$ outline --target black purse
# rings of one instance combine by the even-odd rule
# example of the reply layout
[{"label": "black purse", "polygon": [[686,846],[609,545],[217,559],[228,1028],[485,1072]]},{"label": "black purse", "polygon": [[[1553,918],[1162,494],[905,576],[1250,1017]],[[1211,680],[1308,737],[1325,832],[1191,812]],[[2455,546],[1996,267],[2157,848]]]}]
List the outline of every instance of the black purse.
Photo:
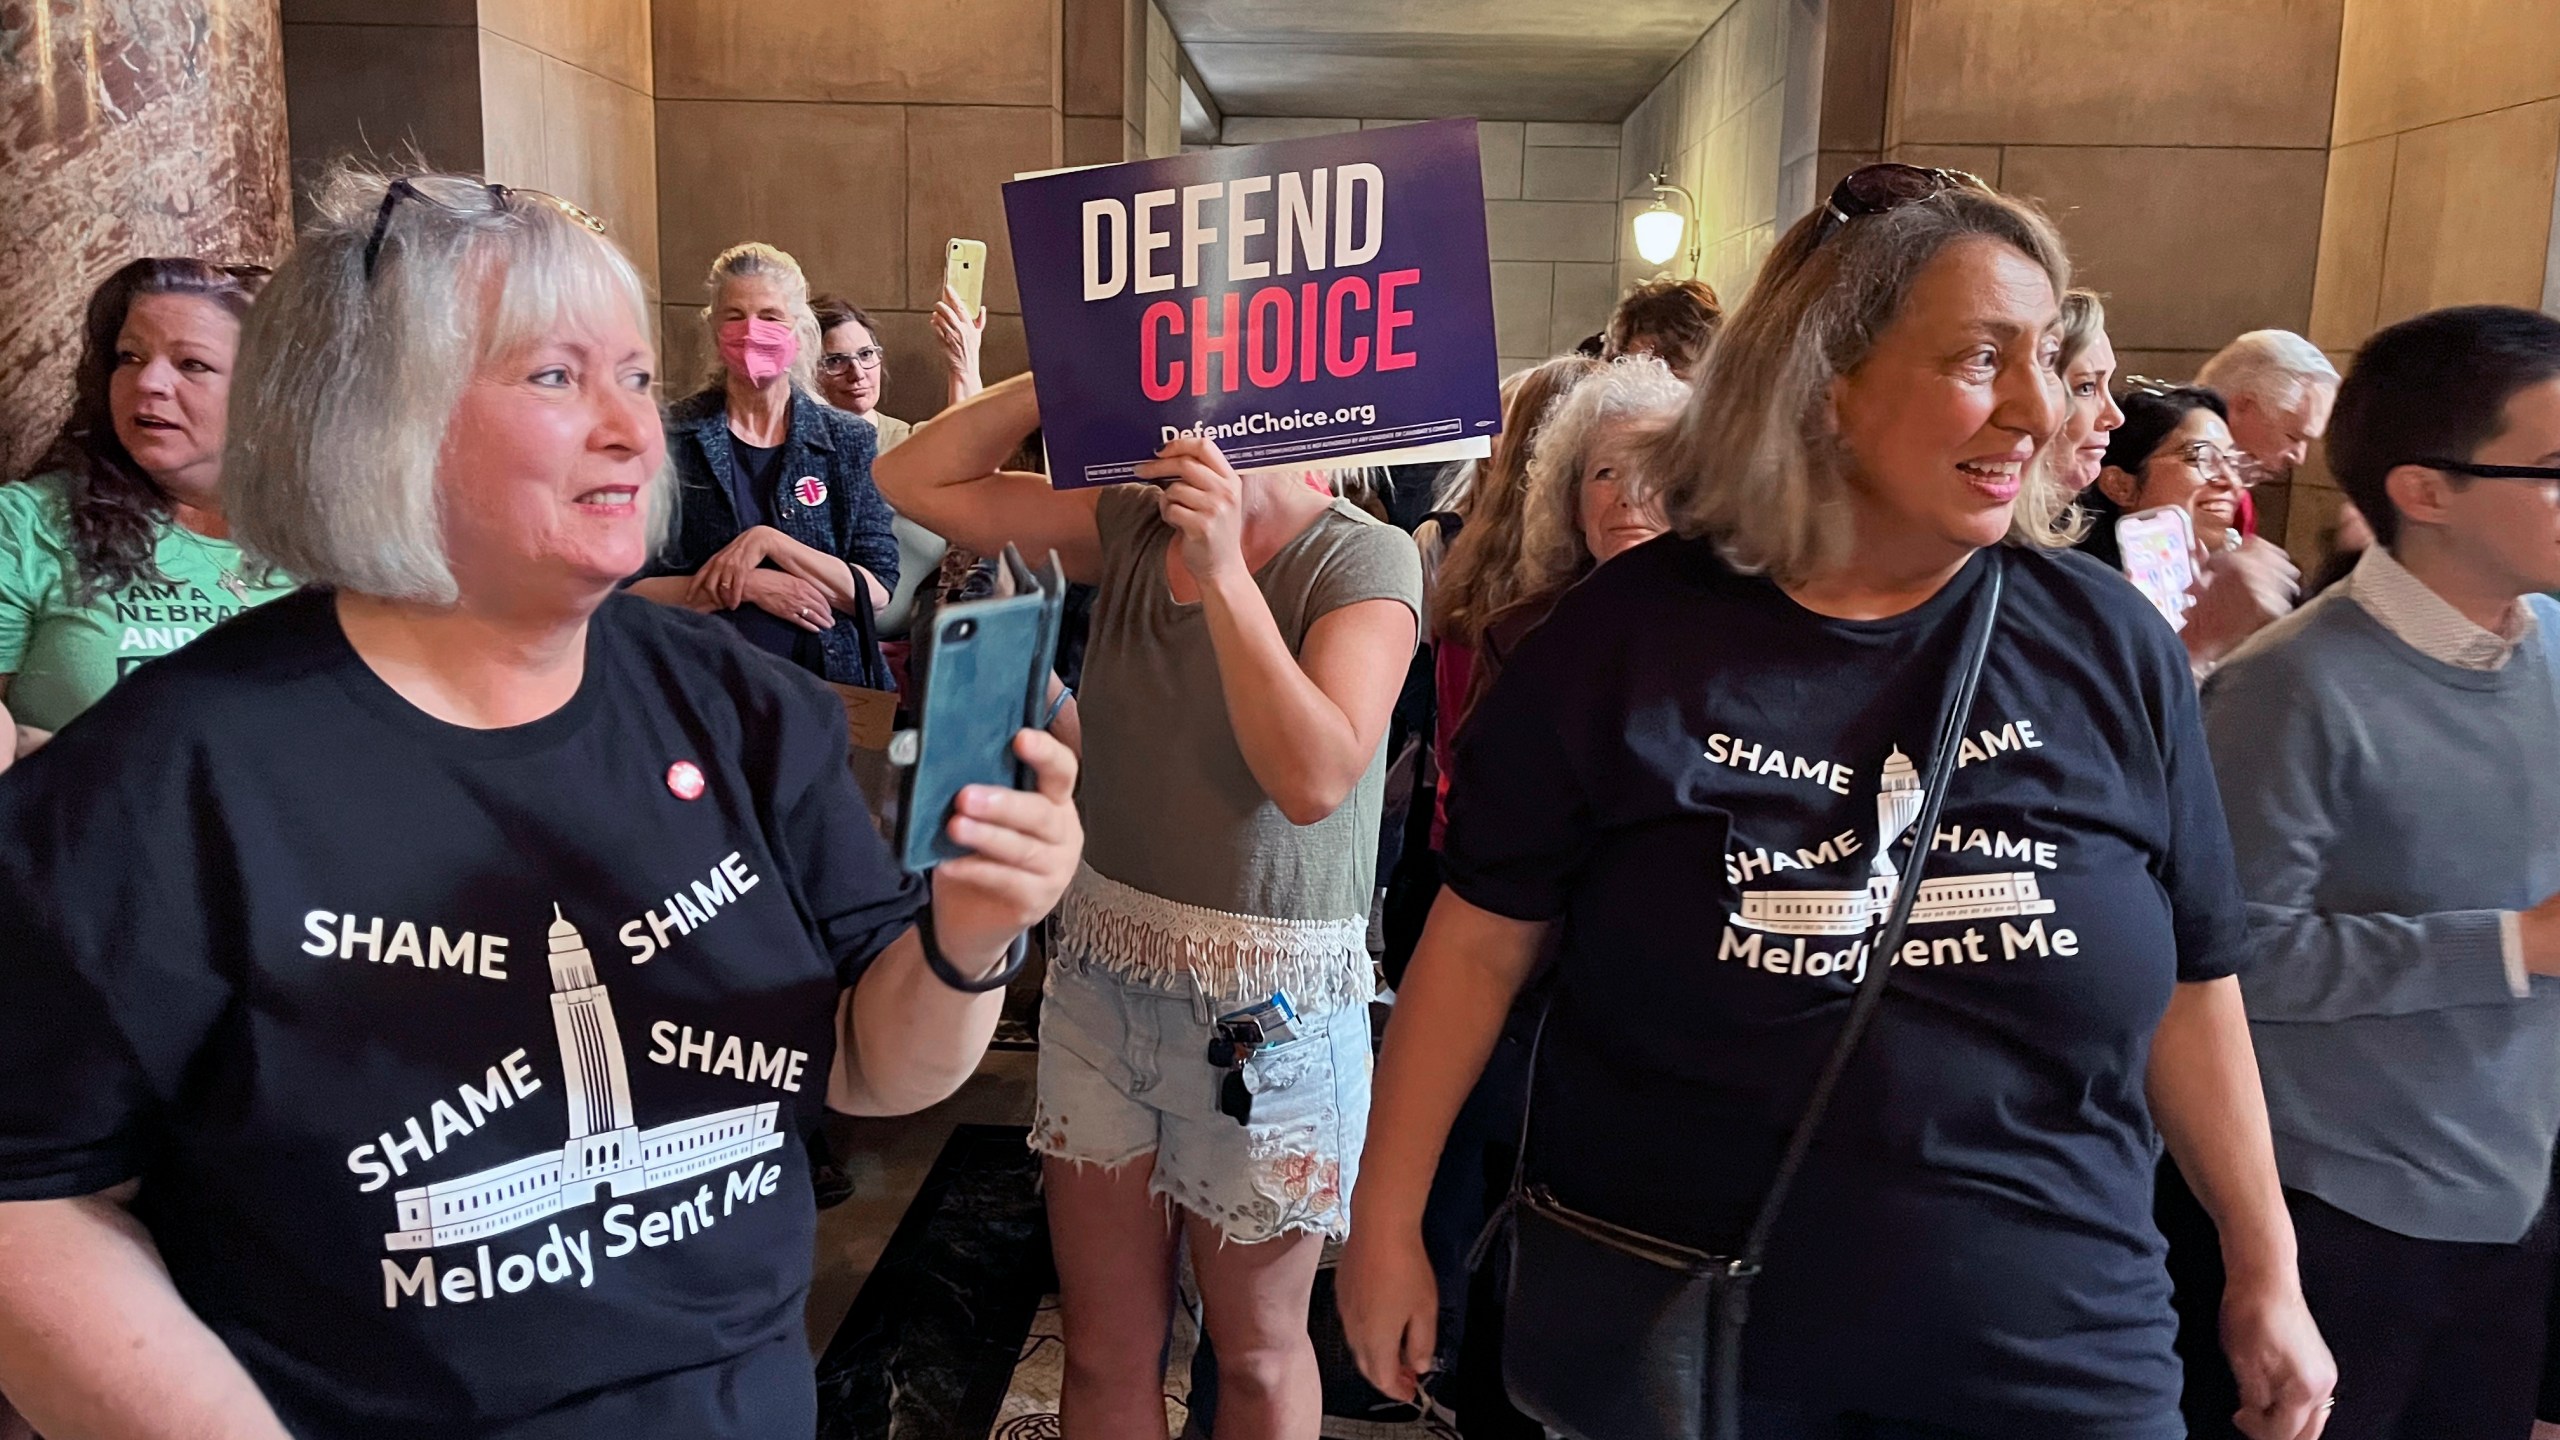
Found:
[{"label": "black purse", "polygon": [[[1876,1013],[1925,873],[1929,850],[2000,609],[2006,558],[1994,548],[1986,592],[1973,618],[1953,695],[1937,730],[1911,856],[1840,1035],[1829,1054],[1738,1254],[1714,1255],[1566,1207],[1547,1188],[1526,1183],[1530,1104],[1526,1101],[1511,1192],[1486,1240],[1508,1223],[1510,1245],[1501,1368],[1512,1402],[1524,1414],[1572,1440],[1739,1440],[1740,1349],[1750,1293],[1786,1198],[1818,1132],[1844,1071]],[[1532,1097],[1543,1019],[1528,1062]]]}]

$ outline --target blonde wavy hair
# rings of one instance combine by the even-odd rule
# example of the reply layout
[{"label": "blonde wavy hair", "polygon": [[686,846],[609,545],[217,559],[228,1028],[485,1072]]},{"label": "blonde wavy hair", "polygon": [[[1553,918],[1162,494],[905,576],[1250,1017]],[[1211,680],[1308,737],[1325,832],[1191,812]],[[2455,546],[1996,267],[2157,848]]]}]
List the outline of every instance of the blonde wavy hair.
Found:
[{"label": "blonde wavy hair", "polygon": [[[1638,351],[1615,360],[1558,400],[1542,424],[1536,449],[1529,462],[1522,545],[1513,608],[1545,607],[1595,565],[1582,531],[1580,509],[1585,473],[1594,450],[1612,430],[1623,428],[1648,441],[1670,430],[1692,399],[1690,390],[1661,359]],[[1632,500],[1658,494],[1663,476],[1651,467],[1658,447],[1640,444],[1636,469],[1618,478]]]},{"label": "blonde wavy hair", "polygon": [[[1950,245],[1974,237],[1992,238],[2017,250],[2047,273],[2057,300],[2069,289],[2070,266],[2058,233],[2032,204],[1973,185],[1957,185],[1885,212],[1836,223],[1819,207],[1795,224],[1775,247],[1743,302],[1729,318],[1696,381],[1695,399],[1679,424],[1660,443],[1667,516],[1679,534],[1711,537],[1728,564],[1790,584],[1835,569],[1847,559],[1851,535],[1850,455],[1836,433],[1831,401],[1834,382],[1855,372],[1897,315],[1922,270]],[[2045,465],[2029,465],[2015,504],[2006,543],[2041,548],[2067,547],[2076,529],[2070,495]]]}]

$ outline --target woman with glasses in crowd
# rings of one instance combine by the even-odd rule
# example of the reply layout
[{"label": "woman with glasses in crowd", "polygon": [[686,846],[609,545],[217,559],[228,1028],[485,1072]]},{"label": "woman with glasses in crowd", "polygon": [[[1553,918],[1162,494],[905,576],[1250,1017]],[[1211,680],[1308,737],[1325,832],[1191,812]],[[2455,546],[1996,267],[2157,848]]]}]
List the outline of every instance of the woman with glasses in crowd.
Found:
[{"label": "woman with glasses in crowd", "polygon": [[[1615,558],[1565,594],[1470,716],[1454,769],[1444,891],[1406,979],[1384,1042],[1368,1159],[1338,1280],[1350,1344],[1371,1381],[1402,1398],[1433,1365],[1434,1283],[1420,1225],[1437,1153],[1519,990],[1543,961],[1555,986],[1533,1077],[1525,1180],[1643,1250],[1736,1255],[1861,986],[1892,985],[1846,1068],[1751,1291],[1737,1396],[1749,1440],[2183,1436],[2170,1290],[2150,1210],[2160,1141],[2199,1175],[2239,1285],[2224,1315],[2253,1437],[2314,1435],[2334,1374],[2303,1303],[2237,982],[2244,915],[2184,657],[2133,588],[2068,552],[2069,504],[2037,456],[2063,423],[2056,355],[2068,261],[2037,212],[1952,173],[1885,164],[1859,170],[1781,240],[1718,340],[1666,455],[1672,535]],[[1576,1308],[1575,1336],[1509,1332],[1505,1361],[1521,1398],[1524,1356],[1569,1343],[1584,1373],[1540,1376],[1545,1400],[1625,1408],[1625,1397],[1712,1383],[1698,1347],[1641,1370],[1642,1294]],[[1906,943],[1872,956],[1877,914],[1918,864],[1929,866]],[[1984,616],[1994,619],[1975,703],[1954,715],[1954,679]],[[1948,786],[1941,824],[1912,834],[1923,787]],[[1924,775],[1942,724],[1963,739],[1943,773]]]},{"label": "woman with glasses in crowd", "polygon": [[0,714],[0,769],[37,747],[142,663],[189,643],[223,619],[288,591],[292,583],[270,568],[250,561],[230,539],[221,483],[229,395],[242,321],[267,273],[263,267],[220,265],[194,258],[144,258],[121,267],[96,290],[87,305],[70,418],[26,482],[0,487]]},{"label": "woman with glasses in crowd", "polygon": [[2124,421],[2111,435],[2097,481],[2082,495],[2093,519],[2081,547],[2110,566],[2122,566],[2116,526],[2125,515],[2174,506],[2188,515],[2196,542],[2197,585],[2179,632],[2197,676],[2208,672],[2243,641],[2292,609],[2299,590],[2299,571],[2279,547],[2261,537],[2244,536],[2240,530],[2241,498],[2255,482],[2230,433],[2227,404],[2217,392],[2200,386],[2167,386],[2139,379],[2119,402]]},{"label": "woman with glasses in crowd", "polygon": [[1038,789],[964,791],[950,835],[969,851],[920,881],[891,860],[847,767],[844,710],[820,683],[747,651],[725,626],[617,592],[650,552],[670,507],[645,285],[627,258],[563,202],[458,176],[337,174],[243,334],[225,496],[242,545],[312,583],[141,671],[0,787],[0,1283],[0,1386],[45,1435],[746,1440],[812,1433],[818,1416],[804,1314],[815,1240],[808,1174],[789,1135],[812,1120],[833,1067],[865,1113],[897,1114],[937,1102],[970,1076],[996,1021],[1008,949],[1061,895],[1079,854],[1072,755],[1043,733],[1014,737]]},{"label": "woman with glasses in crowd", "polygon": [[[816,378],[820,397],[840,409],[870,422],[877,433],[879,451],[884,452],[904,440],[913,429],[912,423],[889,415],[880,409],[889,373],[886,352],[875,321],[868,312],[838,294],[814,296],[810,303],[822,338]],[[932,324],[943,351],[948,373],[948,403],[956,404],[983,389],[980,358],[986,318],[983,307],[974,318],[965,318],[957,296],[946,290],[935,307]]]},{"label": "woman with glasses in crowd", "polygon": [[901,562],[890,511],[873,486],[869,469],[880,443],[872,426],[815,397],[820,333],[802,270],[790,255],[769,245],[747,242],[716,258],[705,283],[711,300],[701,314],[717,353],[708,387],[669,407],[665,419],[669,459],[678,480],[677,531],[633,590],[648,598],[724,617],[753,643],[835,683],[894,689],[869,618],[892,597]]}]

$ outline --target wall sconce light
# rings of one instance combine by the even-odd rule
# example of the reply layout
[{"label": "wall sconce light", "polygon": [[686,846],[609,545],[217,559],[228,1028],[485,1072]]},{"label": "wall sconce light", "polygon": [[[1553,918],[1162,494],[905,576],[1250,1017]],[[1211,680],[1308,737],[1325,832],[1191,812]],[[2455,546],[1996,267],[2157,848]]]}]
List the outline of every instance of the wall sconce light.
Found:
[{"label": "wall sconce light", "polygon": [[[1638,253],[1648,264],[1663,265],[1680,253],[1684,235],[1695,229],[1691,222],[1697,212],[1694,198],[1682,187],[1667,183],[1664,174],[1657,172],[1648,177],[1656,196],[1652,205],[1633,219],[1633,238]],[[1698,248],[1692,235],[1688,253],[1689,270],[1695,272],[1698,256]],[[1665,196],[1677,195],[1686,207],[1687,214],[1669,208]]]}]

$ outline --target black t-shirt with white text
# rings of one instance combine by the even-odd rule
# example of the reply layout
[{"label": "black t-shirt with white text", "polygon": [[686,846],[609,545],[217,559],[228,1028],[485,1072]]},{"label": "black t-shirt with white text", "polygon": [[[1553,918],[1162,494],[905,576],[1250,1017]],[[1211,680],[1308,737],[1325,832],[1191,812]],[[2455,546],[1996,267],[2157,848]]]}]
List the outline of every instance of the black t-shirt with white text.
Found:
[{"label": "black t-shirt with white text", "polygon": [[813,1208],[799,1130],[817,1116],[834,1056],[837,997],[909,922],[923,889],[890,862],[848,770],[840,702],[706,618],[617,594],[591,620],[582,684],[562,709],[526,725],[481,732],[441,723],[406,703],[351,650],[326,592],[304,591],[241,617],[133,678],[0,782],[0,1200],[86,1195],[139,1178],[136,1206],[185,1300],[231,1348],[295,1434],[308,1437],[784,1437],[811,1433],[815,1403],[801,1310],[811,1271]]},{"label": "black t-shirt with white text", "polygon": [[2168,1284],[2150,1206],[2158,1147],[2143,1088],[2150,1040],[2177,981],[2219,978],[2236,962],[2243,912],[2183,653],[2136,590],[2079,555],[1984,551],[1923,606],[1882,622],[1829,620],[1719,560],[1709,542],[1666,536],[1602,566],[1529,635],[1459,738],[1445,879],[1470,904],[1558,928],[1557,999],[1538,1065],[1529,1171],[1569,1206],[1726,1254],[1747,1226],[1865,971],[1871,935],[1905,870],[1931,746],[1989,565],[2007,564],[2007,596],[1892,989],[1843,1083],[1752,1295],[1745,1390],[1770,1402],[1879,1415],[1983,1436],[2131,1440],[2182,1436]]}]

